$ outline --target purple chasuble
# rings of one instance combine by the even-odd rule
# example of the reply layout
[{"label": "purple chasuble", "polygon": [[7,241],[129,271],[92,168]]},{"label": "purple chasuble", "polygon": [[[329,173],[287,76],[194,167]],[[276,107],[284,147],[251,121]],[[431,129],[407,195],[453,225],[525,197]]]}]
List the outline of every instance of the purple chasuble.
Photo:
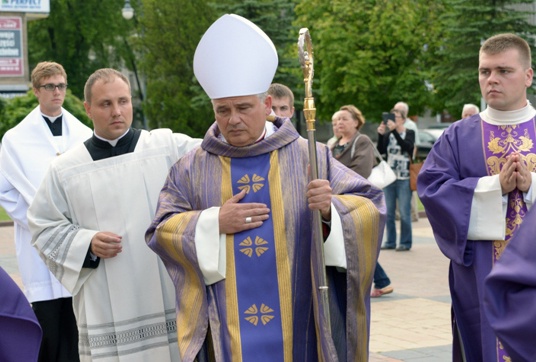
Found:
[{"label": "purple chasuble", "polygon": [[[494,175],[499,174],[509,155],[513,152],[517,152],[522,155],[523,161],[528,165],[531,172],[536,171],[536,168],[533,162],[527,162],[527,157],[533,157],[535,149],[533,140],[536,140],[536,135],[534,121],[531,120],[520,124],[500,126],[482,122],[482,130],[484,142],[484,151],[489,175]],[[508,194],[507,210],[506,217],[506,235],[505,240],[499,240],[494,242],[494,249],[493,258],[494,262],[498,260],[509,240],[519,227],[527,212],[527,207],[524,200],[523,193],[517,188]]]},{"label": "purple chasuble", "polygon": [[37,319],[28,301],[20,289],[6,272],[0,266],[0,361],[37,361],[39,353],[42,335],[42,331]]},{"label": "purple chasuble", "polygon": [[[497,338],[483,311],[484,281],[492,269],[496,254],[500,254],[501,244],[493,240],[468,240],[469,223],[474,193],[479,180],[483,177],[498,173],[506,155],[515,150],[523,155],[529,167],[533,169],[531,146],[536,139],[534,135],[533,119],[521,125],[493,126],[486,124],[478,114],[456,122],[446,130],[433,147],[424,164],[418,179],[418,194],[425,208],[437,243],[443,254],[450,259],[449,280],[453,312],[454,361],[458,359],[460,351],[457,342],[460,335],[467,362],[496,361],[500,358],[497,353]],[[510,213],[507,218],[512,221],[508,228],[510,233],[517,228],[516,224],[521,218]],[[508,207],[522,211],[518,204],[511,203]],[[483,129],[493,130],[492,134]],[[509,200],[520,200],[515,197]]]},{"label": "purple chasuble", "polygon": [[536,234],[536,208],[531,207],[519,229],[510,241],[485,282],[485,301],[484,306],[487,317],[501,342],[513,361],[536,361],[536,344],[533,339],[536,334],[536,310],[534,302],[536,298],[536,246],[534,238]]},{"label": "purple chasuble", "polygon": [[[176,287],[178,341],[182,361],[291,361],[295,362],[338,361],[366,362],[368,357],[370,289],[385,220],[385,206],[382,192],[367,181],[333,159],[328,149],[322,144],[317,147],[320,178],[329,179],[333,192],[332,202],[340,217],[343,225],[347,267],[343,272],[334,267],[326,267],[330,289],[331,332],[315,315],[322,306],[312,289],[313,270],[318,270],[311,249],[311,212],[307,205],[306,191],[309,180],[307,168],[309,162],[307,140],[301,138],[288,120],[276,119],[274,133],[255,144],[244,147],[234,147],[222,141],[216,123],[207,133],[201,147],[180,159],[172,168],[160,195],[158,210],[147,234],[148,245],[162,258]],[[261,227],[232,235],[225,235],[226,263],[225,278],[210,285],[205,284],[196,253],[195,242],[197,222],[202,210],[221,205],[244,188],[248,194],[239,202],[262,202],[270,208],[269,218]]]}]

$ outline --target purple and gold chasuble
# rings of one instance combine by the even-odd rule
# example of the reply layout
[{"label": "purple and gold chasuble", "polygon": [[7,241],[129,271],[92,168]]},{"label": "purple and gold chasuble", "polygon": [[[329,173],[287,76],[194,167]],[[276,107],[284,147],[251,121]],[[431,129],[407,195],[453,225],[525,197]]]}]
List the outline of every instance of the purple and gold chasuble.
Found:
[{"label": "purple and gold chasuble", "polygon": [[[523,161],[528,167],[530,172],[536,172],[536,149],[534,143],[536,139],[535,124],[533,120],[522,123],[513,125],[492,125],[486,122],[482,122],[482,132],[485,157],[489,175],[495,175],[499,174],[502,167],[507,161],[507,156],[514,152],[521,154]],[[498,260],[512,237],[519,228],[527,212],[527,208],[523,194],[520,190],[516,188],[508,194],[506,218],[506,227],[505,240],[497,240],[493,241],[493,255],[489,256],[493,259],[493,265]],[[510,360],[505,350],[500,341],[497,341],[497,361],[506,361]]]},{"label": "purple and gold chasuble", "polygon": [[[523,161],[528,167],[530,172],[536,172],[536,148],[534,144],[536,137],[535,124],[533,120],[522,123],[513,125],[498,126],[483,122],[482,130],[484,142],[484,151],[489,175],[495,175],[499,174],[502,167],[506,162],[507,156],[514,152],[521,154]],[[516,188],[508,194],[507,210],[506,217],[506,235],[505,240],[494,241],[494,251],[493,260],[496,261],[501,255],[509,240],[518,229],[527,212],[527,207],[524,200],[523,193]]]},{"label": "purple and gold chasuble", "polygon": [[[311,235],[311,216],[306,197],[308,153],[307,141],[299,136],[289,121],[276,118],[274,134],[251,146],[235,148],[220,140],[216,124],[207,132],[201,148],[185,156],[173,166],[162,191],[155,219],[147,232],[147,244],[162,258],[176,287],[178,343],[182,361],[320,361],[367,361],[370,317],[369,293],[385,220],[385,207],[382,192],[332,158],[327,148],[319,144],[319,176],[330,180],[333,193],[332,202],[341,218],[346,253],[347,271],[340,271],[333,267],[327,268],[330,289],[331,333],[315,317],[315,308],[324,307],[314,300],[311,270],[318,267],[312,260]],[[195,252],[196,223],[202,211],[214,206],[220,206],[243,189],[248,193],[241,202],[265,203],[271,211],[270,216],[261,227],[226,236],[226,279],[206,286]]]},{"label": "purple and gold chasuble", "polygon": [[[515,233],[527,210],[522,193],[516,189],[508,195],[508,201],[506,219],[506,240],[470,240],[468,235],[473,197],[479,180],[483,177],[498,174],[506,161],[506,157],[514,151],[520,153],[531,171],[535,171],[535,149],[534,144],[536,140],[533,109],[529,105],[521,117],[527,122],[516,122],[511,119],[501,125],[493,125],[482,120],[479,114],[456,122],[446,130],[433,147],[424,164],[418,179],[418,193],[427,213],[437,243],[443,254],[451,260],[449,268],[449,281],[453,312],[453,358],[457,362],[461,348],[457,341],[460,335],[466,360],[470,362],[491,361],[503,361],[508,357],[499,346],[496,336],[483,311],[484,282],[510,239]],[[495,110],[494,117],[501,118],[503,114]],[[496,215],[502,215],[499,205]],[[500,200],[493,203],[500,205]]]}]

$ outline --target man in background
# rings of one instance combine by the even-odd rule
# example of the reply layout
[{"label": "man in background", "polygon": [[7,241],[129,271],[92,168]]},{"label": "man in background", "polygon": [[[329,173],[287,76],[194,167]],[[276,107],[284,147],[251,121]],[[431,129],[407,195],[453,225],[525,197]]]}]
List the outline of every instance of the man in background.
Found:
[{"label": "man in background", "polygon": [[43,337],[38,361],[78,361],[78,332],[73,312],[71,295],[48,269],[31,244],[31,236],[26,216],[27,210],[52,160],[63,157],[63,153],[91,137],[92,131],[62,107],[66,95],[67,77],[65,70],[60,64],[53,62],[41,62],[32,70],[31,78],[33,91],[40,104],[18,124],[4,135],[0,154],[0,203],[14,222],[17,259],[25,294],[32,306],[42,328]]},{"label": "man in background", "polygon": [[473,104],[466,104],[463,106],[462,113],[462,119],[467,118],[475,114],[478,114],[479,112],[479,107]]},{"label": "man in background", "polygon": [[294,95],[290,88],[282,84],[278,83],[272,83],[269,88],[267,93],[272,97],[272,109],[276,115],[276,116],[284,118],[292,118],[294,115]]},{"label": "man in background", "polygon": [[[402,113],[405,118],[404,126],[408,129],[414,131],[415,135],[415,145],[413,155],[410,155],[410,158],[414,159],[417,153],[417,149],[419,142],[419,134],[417,124],[412,120],[408,116],[409,108],[408,104],[402,101],[398,101],[393,108],[394,109]],[[417,222],[419,220],[418,205],[417,200],[418,196],[416,191],[413,190],[411,200],[411,218],[413,222]],[[398,205],[397,206],[397,218],[399,218],[399,214]]]}]

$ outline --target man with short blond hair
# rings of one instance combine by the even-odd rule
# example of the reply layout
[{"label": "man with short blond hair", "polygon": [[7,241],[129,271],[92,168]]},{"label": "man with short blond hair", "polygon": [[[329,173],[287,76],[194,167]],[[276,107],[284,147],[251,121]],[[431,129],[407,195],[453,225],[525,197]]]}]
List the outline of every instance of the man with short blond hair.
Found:
[{"label": "man with short blond hair", "polygon": [[43,338],[38,361],[76,361],[78,357],[78,332],[73,312],[71,295],[49,271],[31,244],[31,237],[26,214],[30,205],[50,163],[55,159],[63,156],[66,151],[80,144],[91,136],[91,129],[83,124],[63,107],[67,86],[67,75],[62,65],[54,62],[40,62],[33,70],[31,76],[33,92],[40,104],[18,124],[4,135],[0,154],[0,204],[6,211],[14,222],[17,259],[25,294],[32,306],[43,330]]},{"label": "man with short blond hair", "polygon": [[[477,115],[457,121],[446,130],[434,145],[423,166],[418,178],[418,191],[441,251],[450,259],[449,280],[452,302],[454,359],[463,358],[467,361],[506,361],[511,359],[508,352],[495,334],[489,320],[484,313],[484,281],[496,263],[501,263],[501,256],[511,239],[516,234],[528,211],[533,206],[536,194],[532,188],[536,175],[536,134],[536,111],[527,99],[527,89],[533,84],[533,71],[531,64],[530,48],[527,42],[516,34],[500,34],[487,39],[480,48],[479,57],[478,77],[482,96],[488,105],[487,109]],[[519,305],[514,308],[533,308],[532,300],[526,305]],[[494,296],[503,300],[503,295]]]}]

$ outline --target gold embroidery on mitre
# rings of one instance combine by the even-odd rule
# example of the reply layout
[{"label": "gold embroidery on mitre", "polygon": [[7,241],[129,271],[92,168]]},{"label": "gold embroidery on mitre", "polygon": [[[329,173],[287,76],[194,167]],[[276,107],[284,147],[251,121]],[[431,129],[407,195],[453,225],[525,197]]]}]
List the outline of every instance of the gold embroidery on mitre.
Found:
[{"label": "gold embroidery on mitre", "polygon": [[247,316],[244,318],[256,327],[260,319],[263,325],[265,325],[271,321],[275,316],[271,314],[275,311],[263,303],[260,308],[260,311],[257,307],[255,303],[247,309],[244,313],[250,316]]},{"label": "gold embroidery on mitre", "polygon": [[[248,194],[252,188],[254,192],[256,192],[261,189],[264,185],[265,184],[261,182],[265,180],[263,177],[256,175],[258,174],[253,174],[252,178],[250,179],[249,175],[247,174],[238,180],[239,185],[240,184],[246,184],[243,186],[239,186],[238,189],[241,190],[245,189]],[[251,185],[249,184],[252,183]]]}]

